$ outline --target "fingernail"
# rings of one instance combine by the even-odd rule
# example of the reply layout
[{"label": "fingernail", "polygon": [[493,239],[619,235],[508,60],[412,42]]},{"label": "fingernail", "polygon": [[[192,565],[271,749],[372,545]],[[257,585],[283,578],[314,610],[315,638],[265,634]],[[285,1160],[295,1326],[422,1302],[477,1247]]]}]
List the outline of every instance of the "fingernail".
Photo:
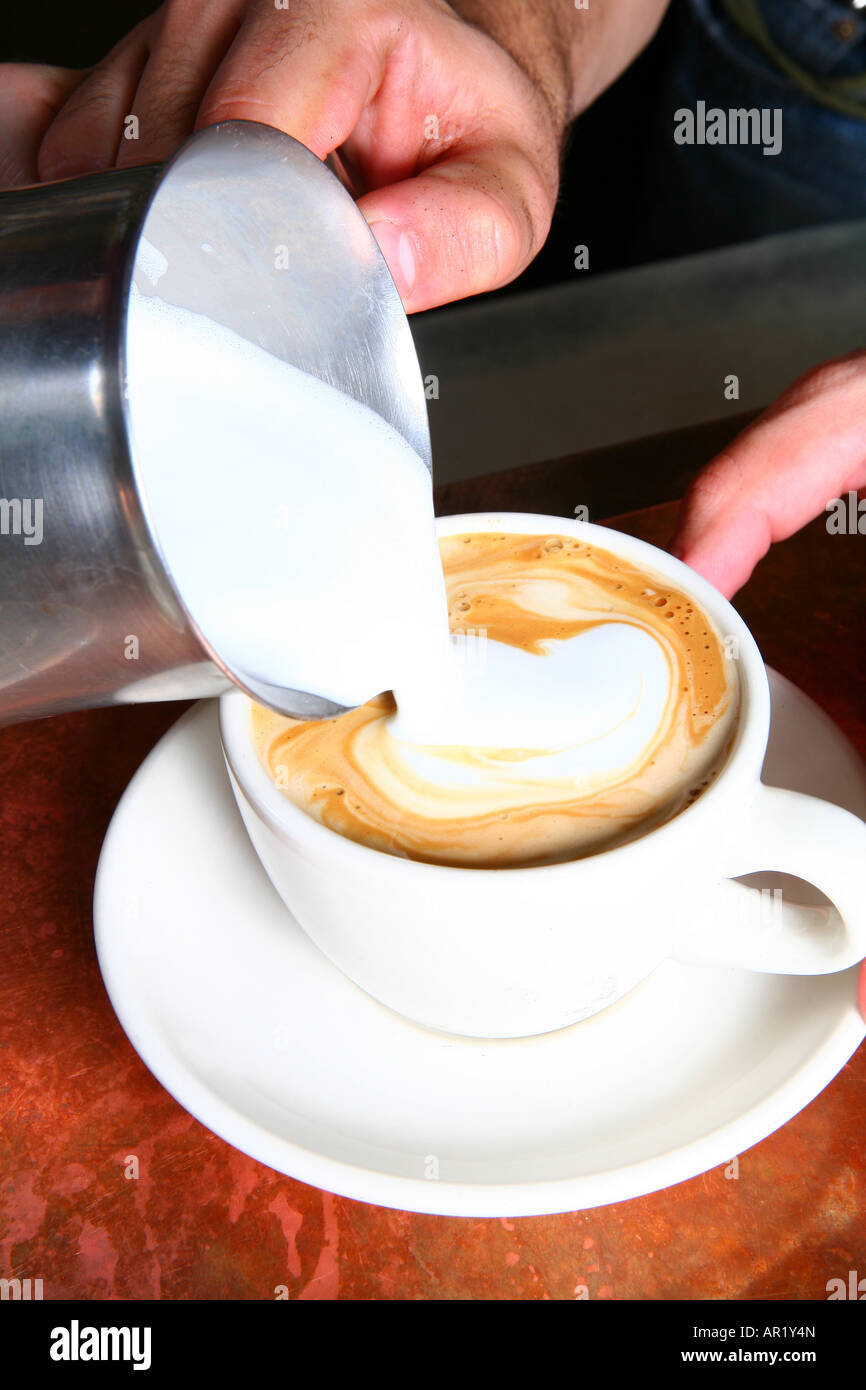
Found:
[{"label": "fingernail", "polygon": [[371,223],[371,230],[376,238],[399,292],[403,298],[409,298],[414,287],[416,276],[416,262],[414,250],[409,235],[395,223],[385,220]]}]

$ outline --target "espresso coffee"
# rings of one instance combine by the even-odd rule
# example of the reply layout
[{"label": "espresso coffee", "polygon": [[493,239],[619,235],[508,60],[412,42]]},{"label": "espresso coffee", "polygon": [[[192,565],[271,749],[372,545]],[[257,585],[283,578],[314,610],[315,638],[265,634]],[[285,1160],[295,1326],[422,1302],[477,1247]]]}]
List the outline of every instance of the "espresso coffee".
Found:
[{"label": "espresso coffee", "polygon": [[739,698],[736,662],[728,658],[723,637],[698,603],[651,571],[574,536],[476,533],[441,538],[439,546],[447,590],[452,643],[450,664],[427,697],[400,703],[384,695],[332,721],[296,722],[253,704],[250,721],[256,753],[276,784],[293,803],[336,833],[386,853],[437,864],[501,868],[567,861],[623,844],[674,817],[700,795],[725,762],[735,732]]}]

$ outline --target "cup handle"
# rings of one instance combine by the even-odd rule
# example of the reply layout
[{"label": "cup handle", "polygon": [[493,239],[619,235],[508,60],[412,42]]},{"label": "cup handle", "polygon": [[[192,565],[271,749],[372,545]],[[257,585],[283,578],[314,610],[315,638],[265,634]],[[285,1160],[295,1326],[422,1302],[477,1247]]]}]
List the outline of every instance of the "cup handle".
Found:
[{"label": "cup handle", "polygon": [[687,963],[735,966],[762,972],[800,975],[833,973],[851,967],[866,957],[866,822],[840,807],[812,796],[760,784],[727,855],[726,872],[735,876],[770,869],[808,880],[829,898],[834,906],[810,907],[782,901],[781,889],[758,889],[726,879],[705,889],[706,899],[695,903],[675,942],[674,957]]}]

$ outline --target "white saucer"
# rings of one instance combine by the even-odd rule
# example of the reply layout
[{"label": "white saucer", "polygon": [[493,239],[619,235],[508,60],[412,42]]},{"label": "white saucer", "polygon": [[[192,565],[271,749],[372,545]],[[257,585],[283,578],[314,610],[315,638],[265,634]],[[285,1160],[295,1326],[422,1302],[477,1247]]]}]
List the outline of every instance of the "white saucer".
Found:
[{"label": "white saucer", "polygon": [[[227,781],[217,733],[216,700],[185,713],[145,760],[115,811],[100,857],[94,899],[96,945],[107,992],[131,1042],[152,1072],[183,1106],[216,1134],[268,1166],[318,1187],[371,1203],[428,1213],[482,1217],[542,1214],[587,1208],[646,1194],[718,1166],[779,1128],[820,1092],[850,1058],[866,1032],[856,1007],[856,970],[812,979],[667,964],[617,1005],[558,1034],[513,1041],[467,1040],[426,1030],[403,1019],[353,985],[321,955],[277,898],[247,839]],[[866,816],[866,771],[852,747],[825,714],[785,679],[771,672],[773,727],[764,780],[821,795]]]}]

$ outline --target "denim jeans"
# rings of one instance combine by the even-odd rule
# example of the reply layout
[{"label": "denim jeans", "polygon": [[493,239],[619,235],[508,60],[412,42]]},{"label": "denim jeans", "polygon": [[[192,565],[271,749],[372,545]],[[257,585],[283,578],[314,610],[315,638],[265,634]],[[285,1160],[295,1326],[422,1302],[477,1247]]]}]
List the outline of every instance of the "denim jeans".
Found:
[{"label": "denim jeans", "polygon": [[[866,217],[866,117],[842,114],[808,95],[793,79],[780,71],[763,48],[747,37],[729,16],[720,0],[674,0],[660,82],[653,95],[642,192],[635,208],[633,259],[648,260],[691,252],[800,227]],[[839,0],[759,0],[762,15],[772,41],[801,68],[822,79],[866,72],[866,14]],[[677,144],[674,139],[674,113],[681,109],[696,110],[700,101],[706,109],[781,109],[781,150],[766,155],[761,144]]]}]

